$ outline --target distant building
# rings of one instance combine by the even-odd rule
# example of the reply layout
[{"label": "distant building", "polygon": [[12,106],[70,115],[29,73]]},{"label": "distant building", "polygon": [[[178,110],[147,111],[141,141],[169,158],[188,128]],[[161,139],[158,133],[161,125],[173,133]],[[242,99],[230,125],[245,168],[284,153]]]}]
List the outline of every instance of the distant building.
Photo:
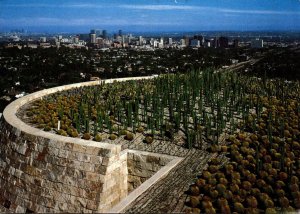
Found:
[{"label": "distant building", "polygon": [[79,37],[77,36],[73,38],[75,40],[73,40],[75,44],[79,43]]},{"label": "distant building", "polygon": [[141,36],[139,36],[139,45],[143,45],[143,37]]},{"label": "distant building", "polygon": [[154,38],[151,38],[150,42],[150,46],[151,44],[154,48],[158,46],[158,41],[153,39]]},{"label": "distant building", "polygon": [[96,34],[95,33],[91,33],[90,36],[90,43],[95,44],[96,42]]},{"label": "distant building", "polygon": [[234,39],[233,43],[233,47],[236,48],[240,47],[239,46],[239,40],[238,39]]},{"label": "distant building", "polygon": [[219,47],[224,48],[228,48],[228,38],[226,37],[220,37],[219,40]]},{"label": "distant building", "polygon": [[103,35],[103,31],[98,29],[94,32],[96,33],[96,37],[104,36]]},{"label": "distant building", "polygon": [[180,45],[184,47],[186,46],[186,40],[185,39],[181,39],[180,41]]},{"label": "distant building", "polygon": [[220,41],[218,37],[215,37],[213,41],[213,47],[215,48],[219,48],[220,46]]},{"label": "distant building", "polygon": [[173,42],[172,38],[169,38],[168,43],[170,45],[172,45]]},{"label": "distant building", "polygon": [[256,38],[256,39],[251,40],[251,47],[254,48],[263,48],[263,40],[261,39]]},{"label": "distant building", "polygon": [[90,34],[96,34],[96,37],[102,36],[103,31],[99,29],[91,29],[90,32]]},{"label": "distant building", "polygon": [[200,41],[200,45],[204,45],[204,37],[201,35],[194,35],[194,39],[195,39]]},{"label": "distant building", "polygon": [[190,40],[189,36],[185,35],[187,36],[184,36],[183,38],[185,41],[185,46],[189,46],[190,44]]},{"label": "distant building", "polygon": [[193,47],[200,47],[200,40],[196,39],[192,39],[190,42],[190,46]]},{"label": "distant building", "polygon": [[45,43],[47,41],[46,37],[40,37],[40,42]]},{"label": "distant building", "polygon": [[204,46],[207,47],[211,47],[212,45],[213,40],[205,40]]},{"label": "distant building", "polygon": [[105,39],[107,39],[107,32],[108,31],[104,30],[102,32],[102,37]]},{"label": "distant building", "polygon": [[89,39],[89,34],[79,34],[79,39],[81,40],[88,41]]},{"label": "distant building", "polygon": [[124,35],[122,33],[122,29],[121,31],[120,29],[118,35],[120,36]]},{"label": "distant building", "polygon": [[162,36],[160,39],[160,43],[163,44],[164,44],[164,38]]}]

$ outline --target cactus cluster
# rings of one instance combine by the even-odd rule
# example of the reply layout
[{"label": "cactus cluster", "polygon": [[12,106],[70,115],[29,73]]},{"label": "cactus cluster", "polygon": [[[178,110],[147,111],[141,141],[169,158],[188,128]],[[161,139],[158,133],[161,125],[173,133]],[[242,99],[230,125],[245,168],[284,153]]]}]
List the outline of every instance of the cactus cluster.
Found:
[{"label": "cactus cluster", "polygon": [[[294,212],[300,209],[300,197],[299,187],[300,165],[299,159],[300,153],[299,141],[300,137],[299,130],[300,126],[299,95],[293,93],[285,94],[287,98],[283,99],[274,96],[259,97],[255,98],[255,103],[259,98],[262,102],[263,111],[258,115],[253,111],[239,126],[243,131],[231,135],[227,138],[228,148],[226,155],[229,161],[225,166],[221,167],[217,161],[212,160],[207,168],[196,182],[190,187],[188,204],[190,207],[186,212],[196,212],[200,211],[214,213],[228,212],[247,213],[261,213]],[[199,194],[196,194],[194,184],[199,188]]]}]

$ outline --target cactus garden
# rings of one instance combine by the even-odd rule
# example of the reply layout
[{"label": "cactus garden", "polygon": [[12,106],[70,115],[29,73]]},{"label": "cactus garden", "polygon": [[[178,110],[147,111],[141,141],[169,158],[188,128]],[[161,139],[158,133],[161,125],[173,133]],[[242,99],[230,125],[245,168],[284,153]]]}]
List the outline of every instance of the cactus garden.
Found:
[{"label": "cactus garden", "polygon": [[210,69],[202,71],[192,71],[188,73],[163,75],[151,79],[134,81],[116,82],[109,84],[103,82],[97,86],[81,87],[48,95],[25,106],[21,110],[18,115],[27,123],[42,130],[66,136],[101,142],[112,142],[118,139],[131,142],[139,135],[144,144],[150,144],[155,140],[168,141],[172,143],[175,137],[181,136],[183,142],[181,146],[190,149],[203,149],[219,155],[210,162],[208,167],[190,187],[188,191],[187,212],[224,213],[257,213],[261,212],[274,213],[278,211],[294,211],[300,208],[300,196],[299,187],[300,165],[299,157],[300,145],[300,85],[297,81],[292,82],[245,76],[231,71],[219,72]]}]

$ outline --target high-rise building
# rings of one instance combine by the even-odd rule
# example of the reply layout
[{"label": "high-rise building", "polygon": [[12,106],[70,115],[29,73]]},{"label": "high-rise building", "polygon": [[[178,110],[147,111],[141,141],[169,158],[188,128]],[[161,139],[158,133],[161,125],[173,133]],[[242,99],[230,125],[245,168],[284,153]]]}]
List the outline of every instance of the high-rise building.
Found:
[{"label": "high-rise building", "polygon": [[45,43],[47,41],[46,37],[40,37],[40,42]]},{"label": "high-rise building", "polygon": [[196,39],[192,39],[190,42],[190,46],[193,47],[200,47],[200,40]]},{"label": "high-rise building", "polygon": [[194,35],[194,39],[199,40],[200,41],[200,45],[203,45],[204,43],[204,37],[201,35]]},{"label": "high-rise building", "polygon": [[173,42],[172,38],[169,38],[168,43],[170,45],[172,45]]},{"label": "high-rise building", "polygon": [[220,42],[219,37],[215,37],[213,43],[213,47],[217,48],[220,47]]},{"label": "high-rise building", "polygon": [[119,30],[118,35],[121,36],[122,36],[122,30]]},{"label": "high-rise building", "polygon": [[258,38],[251,40],[251,47],[254,48],[263,48],[263,40]]},{"label": "high-rise building", "polygon": [[181,39],[180,42],[181,47],[182,46],[186,46],[186,40],[185,39]]},{"label": "high-rise building", "polygon": [[90,37],[89,34],[79,34],[79,39],[81,40],[88,41]]},{"label": "high-rise building", "polygon": [[228,38],[226,37],[220,37],[219,40],[219,47],[224,48],[228,48]]},{"label": "high-rise building", "polygon": [[96,37],[98,37],[102,36],[103,32],[102,30],[98,29],[94,32],[96,33]]},{"label": "high-rise building", "polygon": [[164,38],[162,36],[160,39],[160,43],[163,44],[164,44]]},{"label": "high-rise building", "polygon": [[95,33],[91,33],[90,36],[90,43],[95,44],[96,42],[96,34]]},{"label": "high-rise building", "polygon": [[143,45],[143,37],[141,36],[139,36],[139,45]]},{"label": "high-rise building", "polygon": [[125,42],[125,35],[122,35],[121,39],[122,37],[122,43],[124,46]]},{"label": "high-rise building", "polygon": [[234,39],[233,44],[234,48],[238,48],[239,46],[239,40],[238,39]]},{"label": "high-rise building", "polygon": [[74,43],[77,43],[75,44],[79,43],[79,38],[80,37],[76,36],[73,38]]},{"label": "high-rise building", "polygon": [[105,30],[103,30],[102,33],[103,38],[106,39],[107,39],[107,31]]},{"label": "high-rise building", "polygon": [[183,38],[185,41],[185,45],[188,46],[190,45],[190,40],[189,36],[185,35],[187,36],[184,36]]}]

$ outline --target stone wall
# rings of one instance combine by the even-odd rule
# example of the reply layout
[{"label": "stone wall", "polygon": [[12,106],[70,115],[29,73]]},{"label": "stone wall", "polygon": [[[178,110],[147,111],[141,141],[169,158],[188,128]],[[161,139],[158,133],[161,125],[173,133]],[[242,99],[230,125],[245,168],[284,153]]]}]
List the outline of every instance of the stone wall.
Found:
[{"label": "stone wall", "polygon": [[128,192],[130,193],[153,175],[164,166],[172,160],[175,158],[170,156],[152,153],[146,152],[134,151],[130,150],[132,151],[128,151],[127,156],[128,178]]},{"label": "stone wall", "polygon": [[121,155],[120,151],[117,147],[113,148],[104,148],[88,146],[60,141],[56,141],[28,134],[14,128],[1,119],[1,124],[0,137],[1,141],[0,148],[0,206],[4,212],[10,211],[15,212],[19,212],[32,211],[41,213],[50,212],[81,212],[104,211],[117,203],[127,195],[127,174],[126,154]]},{"label": "stone wall", "polygon": [[[127,154],[121,152],[121,146],[84,140],[76,138],[65,137],[42,131],[26,124],[17,117],[16,114],[19,108],[32,100],[37,99],[49,94],[77,87],[95,85],[99,84],[102,81],[96,81],[62,86],[44,90],[28,95],[17,100],[7,106],[3,113],[0,124],[0,212],[37,212],[41,213],[50,212],[104,212],[116,204],[127,195]],[[124,81],[131,78],[124,78],[116,80],[107,80],[104,82],[111,83],[114,81]]]}]

